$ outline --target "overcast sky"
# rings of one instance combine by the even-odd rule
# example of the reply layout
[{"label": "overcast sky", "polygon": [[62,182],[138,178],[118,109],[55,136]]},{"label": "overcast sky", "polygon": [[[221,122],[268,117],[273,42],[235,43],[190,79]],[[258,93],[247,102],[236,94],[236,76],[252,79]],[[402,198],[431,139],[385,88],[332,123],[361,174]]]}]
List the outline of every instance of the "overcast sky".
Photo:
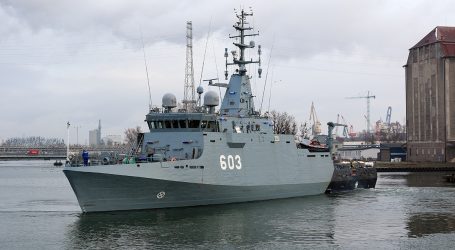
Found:
[{"label": "overcast sky", "polygon": [[[98,119],[102,121],[102,135],[122,135],[126,128],[138,126],[146,127],[143,121],[148,109],[148,92],[141,40],[142,31],[149,70],[153,105],[161,106],[161,96],[170,91],[181,101],[185,77],[186,21],[193,21],[195,85],[199,85],[206,40],[210,30],[202,79],[223,77],[224,65],[224,48],[235,49],[227,35],[233,34],[234,9],[253,7],[254,17],[251,22],[261,35],[254,40],[263,47],[263,78],[256,79],[256,68],[252,67],[256,107],[260,107],[266,73],[268,78],[262,110],[270,109],[289,112],[300,122],[308,121],[311,103],[315,104],[317,115],[323,124],[337,119],[337,114],[341,114],[358,131],[365,130],[366,100],[345,98],[366,95],[368,91],[377,97],[371,101],[371,123],[385,117],[388,106],[392,107],[392,121],[405,122],[405,83],[403,66],[407,61],[408,50],[435,27],[455,25],[455,6],[452,1],[367,1],[363,0],[349,1],[163,1],[145,0],[141,1],[113,0],[106,1],[0,0],[0,141],[11,137],[36,136],[66,138],[66,122],[71,121],[71,142],[88,143],[88,131],[97,127]],[[269,99],[271,82],[273,95]],[[79,127],[78,139],[75,127]]]}]

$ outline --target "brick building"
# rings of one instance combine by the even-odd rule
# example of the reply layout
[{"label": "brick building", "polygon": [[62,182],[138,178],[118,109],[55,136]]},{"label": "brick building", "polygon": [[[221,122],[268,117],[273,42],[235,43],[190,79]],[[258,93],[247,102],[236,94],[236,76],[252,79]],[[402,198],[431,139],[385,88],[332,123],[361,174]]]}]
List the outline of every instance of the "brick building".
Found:
[{"label": "brick building", "polygon": [[443,27],[439,26],[434,29],[414,46],[409,51],[407,63],[404,67],[406,72],[406,95],[407,161],[416,161],[445,162],[455,160],[455,27]]}]

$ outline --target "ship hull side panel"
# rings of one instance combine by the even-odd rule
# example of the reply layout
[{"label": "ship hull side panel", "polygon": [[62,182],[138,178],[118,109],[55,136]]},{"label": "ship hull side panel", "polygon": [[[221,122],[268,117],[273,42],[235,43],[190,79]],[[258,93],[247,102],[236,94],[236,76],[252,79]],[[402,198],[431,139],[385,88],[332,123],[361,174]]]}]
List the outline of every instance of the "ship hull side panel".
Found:
[{"label": "ship hull side panel", "polygon": [[327,182],[278,185],[244,186],[213,185],[207,184],[179,182],[147,178],[116,175],[65,170],[64,172],[71,184],[83,212],[147,209],[206,205],[232,203],[283,198],[296,197],[320,194],[324,192],[327,186]]}]

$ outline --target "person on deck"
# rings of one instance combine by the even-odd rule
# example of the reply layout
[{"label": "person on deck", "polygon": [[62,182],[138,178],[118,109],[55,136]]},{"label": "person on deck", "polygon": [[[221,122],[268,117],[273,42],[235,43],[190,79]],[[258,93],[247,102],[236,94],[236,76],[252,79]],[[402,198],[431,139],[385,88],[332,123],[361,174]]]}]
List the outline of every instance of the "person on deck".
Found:
[{"label": "person on deck", "polygon": [[84,166],[88,166],[89,155],[88,151],[84,150],[83,149],[82,155]]}]

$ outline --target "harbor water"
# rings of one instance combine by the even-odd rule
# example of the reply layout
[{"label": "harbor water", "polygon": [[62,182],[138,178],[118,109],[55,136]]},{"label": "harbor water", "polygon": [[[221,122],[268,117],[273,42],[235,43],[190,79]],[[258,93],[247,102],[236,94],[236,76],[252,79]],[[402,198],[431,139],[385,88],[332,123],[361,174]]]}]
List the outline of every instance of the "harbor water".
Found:
[{"label": "harbor water", "polygon": [[153,210],[82,214],[74,194],[60,167],[54,167],[51,161],[25,161],[9,162],[0,162],[0,249],[200,249],[424,249],[455,249],[455,184],[446,182],[443,177],[449,173],[379,173],[376,189],[361,189],[335,194],[277,200],[223,205]]}]

